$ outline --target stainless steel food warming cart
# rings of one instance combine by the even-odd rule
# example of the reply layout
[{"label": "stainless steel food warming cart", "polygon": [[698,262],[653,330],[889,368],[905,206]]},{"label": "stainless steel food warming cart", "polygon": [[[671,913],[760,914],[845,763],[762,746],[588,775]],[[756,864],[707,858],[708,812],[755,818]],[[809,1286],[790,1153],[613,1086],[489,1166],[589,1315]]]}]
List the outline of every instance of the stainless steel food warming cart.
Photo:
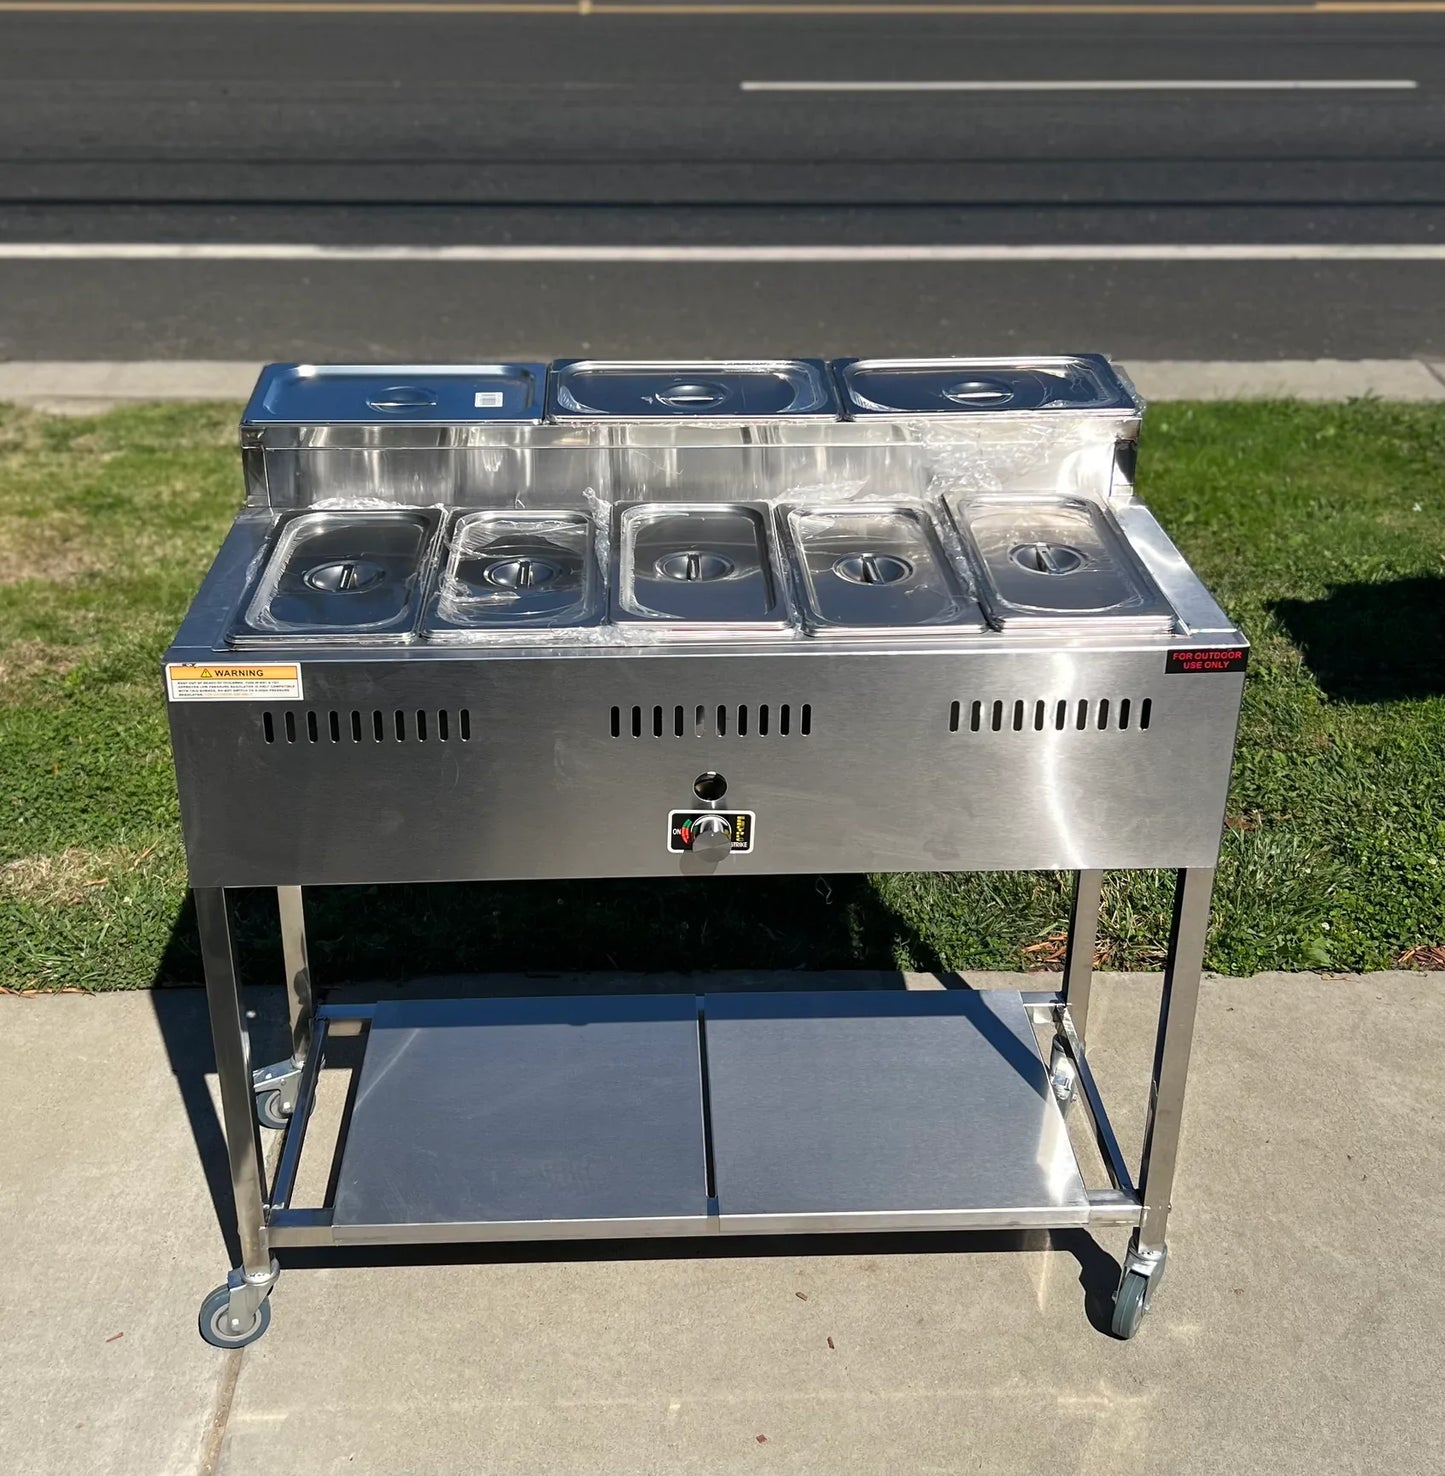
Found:
[{"label": "stainless steel food warming cart", "polygon": [[[218,1347],[242,1346],[265,1331],[280,1247],[894,1229],[1133,1227],[1112,1324],[1132,1336],[1160,1278],[1204,942],[1247,646],[1133,490],[1141,405],[1121,371],[1097,355],[1014,360],[270,366],[241,423],[247,499],[164,661],[172,736],[215,1045],[242,1261],[202,1306],[201,1333]],[[1077,875],[1064,970],[1058,989],[810,992],[693,995],[313,1003],[303,912],[306,886],[479,879],[968,870],[1063,868]],[[1141,1163],[1126,1163],[1088,1066],[1088,1004],[1103,870],[1168,867],[1178,878]],[[293,1050],[285,1061],[253,1068],[233,956],[227,889],[263,886],[279,896]],[[361,1075],[328,1203],[296,1203],[298,1168],[329,1039],[363,1036]],[[1102,1168],[1091,1186],[1065,1117],[1077,1103]],[[261,1127],[283,1134],[274,1173],[267,1173]]]}]

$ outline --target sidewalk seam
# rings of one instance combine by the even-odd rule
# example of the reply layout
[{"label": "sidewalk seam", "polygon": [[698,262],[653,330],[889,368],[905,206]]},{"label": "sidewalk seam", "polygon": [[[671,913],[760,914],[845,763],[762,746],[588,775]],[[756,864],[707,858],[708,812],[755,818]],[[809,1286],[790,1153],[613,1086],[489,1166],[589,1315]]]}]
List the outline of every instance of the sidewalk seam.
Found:
[{"label": "sidewalk seam", "polygon": [[244,1348],[224,1354],[225,1364],[217,1390],[201,1450],[197,1476],[216,1476],[239,1381]]}]

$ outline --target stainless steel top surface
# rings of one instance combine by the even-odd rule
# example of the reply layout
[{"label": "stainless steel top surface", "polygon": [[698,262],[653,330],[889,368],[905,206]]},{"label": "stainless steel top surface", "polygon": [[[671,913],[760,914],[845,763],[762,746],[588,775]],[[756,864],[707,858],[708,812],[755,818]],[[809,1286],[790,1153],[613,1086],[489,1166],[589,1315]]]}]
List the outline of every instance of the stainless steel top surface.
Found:
[{"label": "stainless steel top surface", "polygon": [[846,413],[851,417],[936,415],[973,415],[1003,412],[1138,411],[1139,402],[1105,358],[1098,355],[1048,357],[920,360],[882,359],[839,360],[834,365],[841,386]]},{"label": "stainless steel top surface", "polygon": [[423,572],[439,519],[433,510],[379,511],[304,512],[279,519],[269,551],[251,587],[230,637],[234,644],[327,640],[343,637],[373,640],[404,638],[412,629],[419,602]]},{"label": "stainless steel top surface", "polygon": [[1075,620],[1128,620],[1150,629],[1172,630],[1173,612],[1105,508],[1086,499],[1037,496],[999,495],[955,498],[948,503],[959,531],[977,563],[982,601],[991,618],[1002,626]]},{"label": "stainless steel top surface", "polygon": [[643,503],[617,509],[614,528],[617,552],[613,618],[619,622],[640,621],[671,626],[753,629],[786,624],[786,612],[771,556],[767,509],[760,505],[711,503],[690,505]]},{"label": "stainless steel top surface", "polygon": [[805,626],[819,634],[858,629],[925,630],[942,625],[966,625],[981,629],[984,623],[977,603],[969,598],[954,561],[946,554],[929,514],[922,506],[905,503],[855,503],[788,508],[780,512],[800,582]]},{"label": "stainless steel top surface", "polygon": [[592,518],[581,512],[542,511],[480,511],[455,515],[447,527],[436,596],[429,608],[423,630],[437,633],[582,626],[594,624],[601,618],[602,603]]},{"label": "stainless steel top surface", "polygon": [[763,419],[809,417],[836,420],[840,412],[825,364],[816,360],[634,361],[562,360],[553,365],[548,411],[555,420],[649,419]]},{"label": "stainless steel top surface", "polygon": [[544,417],[547,365],[522,363],[483,363],[447,365],[272,364],[263,370],[242,419],[242,426],[425,423],[466,424],[478,422],[539,423]]}]

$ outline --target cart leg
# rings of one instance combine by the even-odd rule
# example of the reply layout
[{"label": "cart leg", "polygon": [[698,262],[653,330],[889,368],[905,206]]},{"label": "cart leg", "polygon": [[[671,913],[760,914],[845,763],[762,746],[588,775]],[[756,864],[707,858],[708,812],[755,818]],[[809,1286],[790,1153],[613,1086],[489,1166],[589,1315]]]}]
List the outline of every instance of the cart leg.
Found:
[{"label": "cart leg", "polygon": [[1185,1087],[1193,1035],[1214,876],[1213,868],[1190,868],[1178,872],[1168,961],[1166,965],[1139,1179],[1143,1210],[1140,1225],[1130,1242],[1115,1308],[1114,1331],[1122,1337],[1132,1336],[1162,1276],[1167,1255],[1166,1230],[1176,1166]]},{"label": "cart leg", "polygon": [[1101,899],[1103,872],[1099,870],[1082,870],[1076,873],[1074,894],[1071,908],[1063,984],[1063,993],[1077,1037],[1082,1043],[1085,1038]]},{"label": "cart leg", "polygon": [[239,1346],[261,1335],[270,1319],[267,1298],[280,1269],[270,1255],[266,1219],[265,1188],[258,1127],[254,1113],[249,1064],[249,1045],[235,967],[230,917],[224,888],[194,888],[194,894],[242,1263],[230,1272],[225,1286],[215,1290],[202,1306],[201,1332],[217,1346]]},{"label": "cart leg", "polygon": [[303,892],[299,885],[276,888],[281,927],[292,1049],[289,1060],[260,1068],[253,1072],[253,1089],[256,1095],[258,1117],[263,1125],[283,1129],[295,1110],[301,1078],[311,1047],[313,1028],[313,1005],[305,927]]},{"label": "cart leg", "polygon": [[[1091,987],[1103,875],[1102,870],[1080,870],[1076,875],[1069,925],[1062,993],[1079,1044],[1084,1044]],[[1050,1075],[1055,1097],[1065,1108],[1074,1100],[1078,1073],[1066,1043],[1056,1036],[1051,1052]]]}]

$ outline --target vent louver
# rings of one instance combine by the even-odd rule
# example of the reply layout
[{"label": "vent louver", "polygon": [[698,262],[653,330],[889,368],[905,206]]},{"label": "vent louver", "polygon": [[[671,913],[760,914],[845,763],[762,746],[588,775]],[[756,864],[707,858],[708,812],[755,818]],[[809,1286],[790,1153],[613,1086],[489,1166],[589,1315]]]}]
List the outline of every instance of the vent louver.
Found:
[{"label": "vent louver", "polygon": [[1148,732],[1152,724],[1152,698],[1052,698],[1025,698],[964,701],[954,701],[949,708],[949,731],[954,733],[1017,732],[1085,732],[1089,731]]},{"label": "vent louver", "polygon": [[776,738],[811,737],[813,730],[812,704],[763,704],[695,704],[614,706],[610,709],[609,728],[611,738]]},{"label": "vent louver", "polygon": [[261,731],[265,743],[308,744],[312,745],[414,742],[425,743],[470,742],[472,734],[469,710],[394,709],[382,710],[305,710],[299,713],[290,709],[279,711],[266,710],[261,713]]}]

